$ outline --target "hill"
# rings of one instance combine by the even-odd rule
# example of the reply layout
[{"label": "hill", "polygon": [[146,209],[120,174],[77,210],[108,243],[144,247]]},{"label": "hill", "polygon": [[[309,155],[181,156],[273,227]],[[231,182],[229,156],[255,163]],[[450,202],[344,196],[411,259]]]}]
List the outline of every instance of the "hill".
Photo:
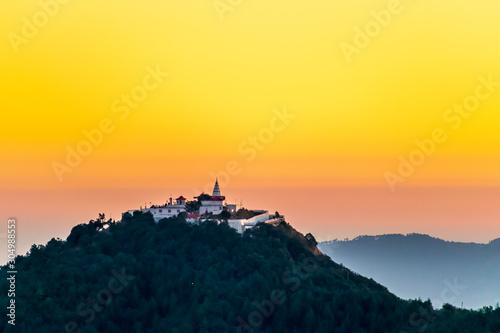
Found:
[{"label": "hill", "polygon": [[450,303],[454,305],[477,309],[485,305],[495,306],[500,300],[500,238],[487,244],[450,242],[420,234],[413,234],[405,235],[396,234],[376,236],[362,236],[350,241],[334,241],[322,243],[318,247],[335,261],[344,264],[360,274],[372,277],[386,286],[397,295],[404,298],[429,298],[433,301],[433,305],[439,307],[444,303]]},{"label": "hill", "polygon": [[[277,226],[259,225],[241,235],[227,225],[208,222],[198,225],[187,224],[182,217],[165,219],[156,224],[151,215],[138,212],[124,216],[121,222],[98,220],[74,227],[66,241],[53,239],[44,246],[33,246],[27,256],[17,256],[16,327],[7,324],[8,317],[0,315],[0,327],[3,332],[108,332],[293,332],[500,332],[500,309],[486,308],[476,312],[457,309],[449,305],[436,312],[429,302],[401,300],[375,281],[363,277],[332,261],[317,250],[313,238],[304,236],[284,222]],[[0,272],[0,290],[8,290],[6,266]],[[8,301],[6,293],[0,293],[0,306],[5,309]]]}]

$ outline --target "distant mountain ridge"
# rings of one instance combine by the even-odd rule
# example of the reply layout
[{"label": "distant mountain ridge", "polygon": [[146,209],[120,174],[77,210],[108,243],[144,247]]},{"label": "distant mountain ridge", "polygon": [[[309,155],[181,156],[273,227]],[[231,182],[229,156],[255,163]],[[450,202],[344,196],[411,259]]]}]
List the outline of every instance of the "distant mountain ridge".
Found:
[{"label": "distant mountain ridge", "polygon": [[390,291],[403,298],[430,298],[435,306],[440,306],[444,303],[449,303],[459,307],[470,308],[480,308],[487,305],[495,306],[500,300],[500,237],[486,244],[476,243],[451,242],[423,234],[414,233],[405,235],[399,234],[392,234],[372,236],[359,236],[352,240],[334,240],[318,244],[318,248],[324,253],[330,256],[334,261],[345,265],[360,274],[371,277],[380,283],[388,287]]}]

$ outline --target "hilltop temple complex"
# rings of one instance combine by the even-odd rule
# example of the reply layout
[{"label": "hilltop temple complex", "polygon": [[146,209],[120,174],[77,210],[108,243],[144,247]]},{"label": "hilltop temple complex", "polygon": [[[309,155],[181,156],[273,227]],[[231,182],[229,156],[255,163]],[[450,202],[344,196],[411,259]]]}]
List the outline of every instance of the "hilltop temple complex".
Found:
[{"label": "hilltop temple complex", "polygon": [[[221,193],[218,181],[216,179],[212,195],[202,193],[199,197],[194,197],[195,201],[188,201],[185,197],[181,196],[175,199],[175,203],[172,197],[163,205],[156,205],[141,207],[137,210],[144,213],[149,212],[157,222],[164,218],[169,218],[184,213],[188,222],[198,224],[208,220],[214,220],[220,223],[225,222],[242,234],[245,230],[252,228],[259,223],[267,223],[275,225],[284,220],[284,216],[277,214],[270,215],[267,210],[249,210],[242,208],[238,210],[236,204],[226,204],[226,198]],[[129,210],[127,213],[133,214],[135,210]]]}]

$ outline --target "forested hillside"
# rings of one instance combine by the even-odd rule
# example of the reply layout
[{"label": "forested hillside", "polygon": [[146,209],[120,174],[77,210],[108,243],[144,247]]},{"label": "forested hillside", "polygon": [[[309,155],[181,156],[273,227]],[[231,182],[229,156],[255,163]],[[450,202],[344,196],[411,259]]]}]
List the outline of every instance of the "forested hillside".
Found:
[{"label": "forested hillside", "polygon": [[[218,225],[212,222],[195,225],[187,224],[182,217],[165,219],[155,224],[151,215],[135,212],[133,216],[126,214],[121,222],[106,221],[102,218],[74,227],[66,241],[52,239],[46,246],[33,246],[28,256],[17,257],[16,327],[7,324],[8,316],[0,316],[0,332],[105,332],[110,333],[135,332],[340,332],[500,332],[500,309],[487,308],[476,312],[460,310],[448,305],[439,311],[434,311],[429,302],[401,300],[374,281],[355,274],[316,251],[314,237],[305,237],[284,222],[277,227],[262,224],[241,236],[224,223]],[[7,274],[4,266],[0,274],[0,307],[7,308]]]}]

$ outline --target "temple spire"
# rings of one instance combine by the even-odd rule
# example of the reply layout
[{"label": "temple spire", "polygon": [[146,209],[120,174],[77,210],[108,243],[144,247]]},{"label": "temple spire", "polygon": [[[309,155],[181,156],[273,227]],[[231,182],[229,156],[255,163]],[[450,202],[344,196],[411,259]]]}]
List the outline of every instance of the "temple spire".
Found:
[{"label": "temple spire", "polygon": [[216,180],[212,195],[213,197],[217,197],[221,196],[220,188],[219,187],[218,180],[216,177]]}]

